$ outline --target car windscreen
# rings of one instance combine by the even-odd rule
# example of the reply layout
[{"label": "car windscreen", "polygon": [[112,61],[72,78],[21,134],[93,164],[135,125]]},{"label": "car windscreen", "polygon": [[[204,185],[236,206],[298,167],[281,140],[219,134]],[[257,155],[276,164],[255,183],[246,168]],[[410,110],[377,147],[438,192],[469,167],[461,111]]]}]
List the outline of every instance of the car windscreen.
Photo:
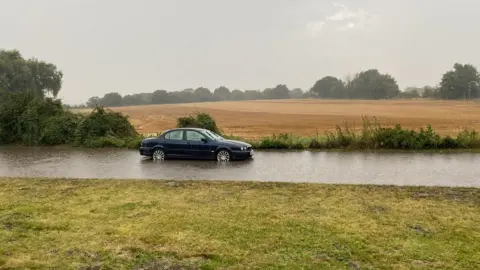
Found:
[{"label": "car windscreen", "polygon": [[205,130],[206,135],[214,140],[223,140],[223,137],[222,137],[215,133],[207,130],[206,132]]}]

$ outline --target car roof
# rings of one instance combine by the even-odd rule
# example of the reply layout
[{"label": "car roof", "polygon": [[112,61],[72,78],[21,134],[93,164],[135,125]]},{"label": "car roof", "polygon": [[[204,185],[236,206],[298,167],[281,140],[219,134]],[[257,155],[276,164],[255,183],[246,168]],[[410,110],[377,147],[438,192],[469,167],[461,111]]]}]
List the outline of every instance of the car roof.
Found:
[{"label": "car roof", "polygon": [[190,127],[186,127],[184,128],[174,128],[166,130],[165,132],[177,130],[192,130],[203,131],[207,131],[207,129],[200,128]]}]

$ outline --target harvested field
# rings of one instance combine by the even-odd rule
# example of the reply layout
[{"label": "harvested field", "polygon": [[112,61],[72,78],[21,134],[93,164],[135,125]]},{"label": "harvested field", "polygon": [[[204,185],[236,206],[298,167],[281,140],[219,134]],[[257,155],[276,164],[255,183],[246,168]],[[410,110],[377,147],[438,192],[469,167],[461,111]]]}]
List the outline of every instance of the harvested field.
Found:
[{"label": "harvested field", "polygon": [[112,110],[124,113],[129,116],[131,121],[140,133],[146,133],[159,132],[175,126],[177,118],[196,112],[207,112],[215,118],[219,126],[228,134],[232,134],[246,138],[255,138],[271,135],[275,133],[293,133],[299,135],[313,135],[335,129],[336,125],[344,126],[345,121],[352,128],[354,124],[358,129],[362,123],[362,116],[375,117],[384,125],[391,125],[400,124],[405,127],[416,129],[424,127],[429,123],[439,133],[443,135],[455,135],[464,128],[480,130],[480,103],[463,101],[390,100],[386,101],[342,100],[310,100],[270,100],[227,102],[217,102],[163,105],[134,106],[112,108]]}]

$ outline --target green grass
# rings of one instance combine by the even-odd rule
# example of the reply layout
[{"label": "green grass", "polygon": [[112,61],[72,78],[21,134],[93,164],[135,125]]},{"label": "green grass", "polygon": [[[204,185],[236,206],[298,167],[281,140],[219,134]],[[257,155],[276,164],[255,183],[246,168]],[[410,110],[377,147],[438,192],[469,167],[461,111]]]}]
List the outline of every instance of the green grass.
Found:
[{"label": "green grass", "polygon": [[239,182],[111,180],[30,179],[0,178],[0,269],[324,269],[471,269],[480,268],[480,190],[472,188],[404,187]]}]

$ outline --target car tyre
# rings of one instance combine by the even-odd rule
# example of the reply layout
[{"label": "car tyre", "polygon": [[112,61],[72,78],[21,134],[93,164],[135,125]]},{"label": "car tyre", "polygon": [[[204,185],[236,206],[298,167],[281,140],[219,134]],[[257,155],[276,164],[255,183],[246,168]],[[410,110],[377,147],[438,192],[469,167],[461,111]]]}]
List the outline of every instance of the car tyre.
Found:
[{"label": "car tyre", "polygon": [[155,149],[152,155],[153,160],[161,160],[161,161],[165,160],[165,151],[162,149],[158,148],[156,149]]},{"label": "car tyre", "polygon": [[225,149],[222,149],[218,151],[216,155],[216,158],[218,162],[227,162],[231,160],[231,155],[230,151],[229,151]]}]

